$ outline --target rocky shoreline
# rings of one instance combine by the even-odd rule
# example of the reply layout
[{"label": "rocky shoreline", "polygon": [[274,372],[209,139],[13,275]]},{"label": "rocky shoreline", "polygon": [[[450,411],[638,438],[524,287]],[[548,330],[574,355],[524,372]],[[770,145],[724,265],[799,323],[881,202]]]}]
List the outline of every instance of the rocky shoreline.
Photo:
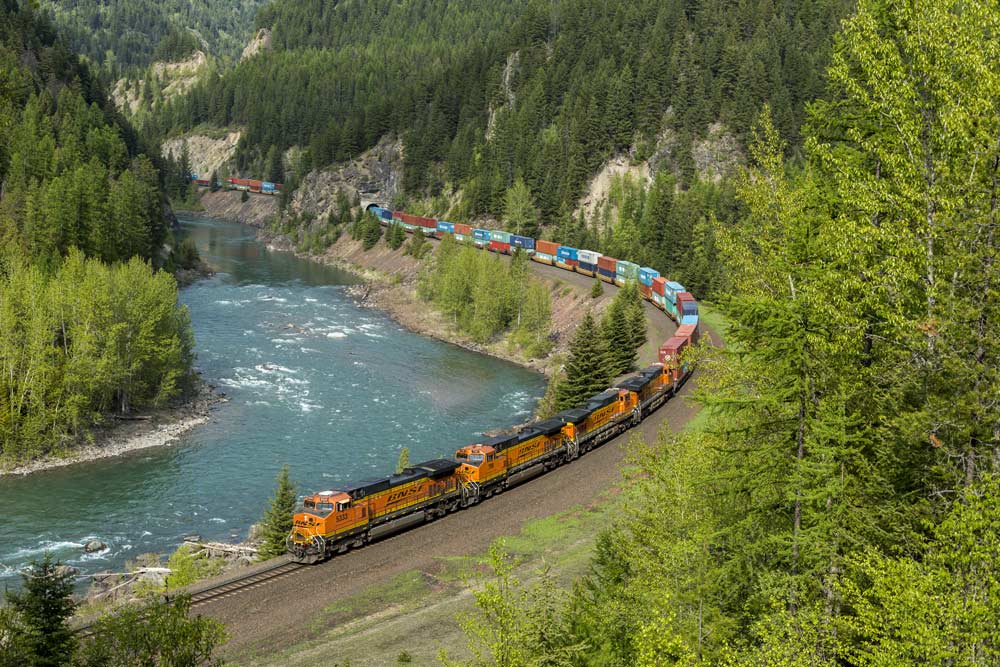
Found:
[{"label": "rocky shoreline", "polygon": [[0,467],[0,475],[26,475],[37,472],[112,457],[144,449],[169,445],[181,435],[208,421],[212,407],[227,400],[223,394],[199,379],[193,396],[178,405],[146,413],[137,418],[118,420],[113,417],[109,418],[109,423],[94,430],[92,434],[92,444],[72,449],[59,456],[49,456],[8,468]]}]

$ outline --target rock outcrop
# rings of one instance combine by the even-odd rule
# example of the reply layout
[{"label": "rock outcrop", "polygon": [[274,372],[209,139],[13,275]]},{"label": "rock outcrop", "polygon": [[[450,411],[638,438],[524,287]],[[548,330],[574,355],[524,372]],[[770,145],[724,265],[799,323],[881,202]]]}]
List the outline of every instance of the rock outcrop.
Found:
[{"label": "rock outcrop", "polygon": [[192,171],[205,179],[209,178],[213,171],[221,170],[232,159],[241,136],[241,132],[237,130],[227,132],[216,137],[209,136],[202,134],[194,134],[175,138],[165,141],[161,147],[161,153],[166,157],[179,158],[186,143]]}]

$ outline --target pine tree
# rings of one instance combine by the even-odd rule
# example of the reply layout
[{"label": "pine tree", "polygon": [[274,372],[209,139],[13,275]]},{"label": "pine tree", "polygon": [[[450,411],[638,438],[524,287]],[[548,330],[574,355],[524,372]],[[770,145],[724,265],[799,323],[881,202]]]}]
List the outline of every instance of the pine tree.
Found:
[{"label": "pine tree", "polygon": [[610,377],[616,377],[629,372],[635,368],[637,356],[635,342],[637,337],[633,327],[632,310],[628,295],[629,286],[620,289],[606,311],[601,323],[600,334],[607,351]]},{"label": "pine tree", "polygon": [[602,391],[608,387],[611,377],[605,344],[600,335],[592,313],[588,311],[578,326],[569,350],[570,357],[565,368],[565,379],[557,388],[557,396],[556,401],[558,410],[563,410],[579,405],[588,398]]},{"label": "pine tree", "polygon": [[67,622],[72,616],[76,606],[72,599],[73,587],[73,575],[67,571],[61,571],[58,563],[53,560],[51,554],[46,553],[42,561],[33,563],[24,577],[23,591],[17,592],[5,592],[5,598],[18,623],[14,634],[24,633],[14,642],[21,645],[25,652],[23,665],[34,667],[62,667],[71,663],[77,646],[76,636],[68,626]]},{"label": "pine tree", "polygon": [[263,518],[262,543],[257,554],[260,560],[265,560],[283,555],[287,552],[286,540],[293,528],[293,516],[297,503],[297,498],[294,485],[290,479],[288,465],[282,468],[278,477],[276,490],[269,507]]},{"label": "pine tree", "polygon": [[604,292],[603,283],[599,278],[595,278],[592,287],[590,295],[592,299],[596,299],[602,296]]}]

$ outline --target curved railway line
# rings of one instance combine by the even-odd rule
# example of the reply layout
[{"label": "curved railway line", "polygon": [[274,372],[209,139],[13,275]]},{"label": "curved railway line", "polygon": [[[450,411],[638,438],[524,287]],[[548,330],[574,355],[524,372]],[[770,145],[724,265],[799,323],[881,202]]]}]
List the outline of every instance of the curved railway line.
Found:
[{"label": "curved railway line", "polygon": [[[280,586],[269,587],[269,585],[284,579],[290,579],[292,574],[305,569],[317,570],[321,568],[302,563],[294,562],[286,556],[253,567],[248,571],[236,574],[223,575],[216,579],[203,582],[187,588],[184,592],[190,595],[192,608],[206,606],[216,609],[247,607],[247,600],[255,599],[286,598],[289,588],[293,586],[297,588],[297,584],[287,584]],[[407,537],[420,531],[406,530],[398,533],[386,535],[380,539],[372,541],[383,544],[382,553],[386,548],[391,552],[395,551],[392,546],[385,547],[385,542],[395,542],[398,538],[402,543],[398,550],[405,553],[409,547],[409,543],[421,540]],[[641,430],[648,438],[651,428],[656,428],[656,424],[646,423],[640,421],[625,430],[621,437],[628,437],[633,431]],[[83,638],[92,635],[93,622],[76,627],[77,634]],[[346,572],[341,573],[345,576],[357,575],[357,560],[350,563],[345,563]],[[655,303],[647,296],[646,300],[647,310],[663,312],[663,306]],[[542,271],[546,269],[556,268],[552,264],[544,263],[540,265],[533,262],[530,264]],[[332,572],[327,568],[322,568],[328,572],[323,578],[328,579],[342,578]],[[519,484],[516,486],[543,486],[543,482],[538,481],[531,484]],[[684,408],[668,401],[663,405],[672,405],[680,408],[681,415],[687,412]],[[440,520],[452,526],[454,520],[449,515],[449,520]],[[492,507],[487,503],[487,511],[492,513],[498,508]],[[178,594],[176,591],[165,595],[168,599]],[[256,595],[240,596],[251,591],[257,591]],[[652,313],[648,313],[647,319],[652,323]],[[551,475],[541,475],[539,479],[546,479]],[[683,380],[687,380],[690,372],[684,374]],[[662,413],[665,408],[661,407],[656,412]],[[329,565],[342,559],[333,559]],[[678,392],[683,381],[675,388]],[[558,511],[558,508],[552,506],[551,511]],[[649,422],[660,422],[659,418]],[[712,337],[711,332],[707,331],[708,337]],[[477,505],[478,512],[484,511]],[[575,274],[570,268],[570,276]],[[538,494],[536,489],[531,495]],[[616,454],[611,458],[620,458]],[[419,523],[411,528],[423,525]],[[294,596],[301,601],[301,596]],[[686,421],[687,414],[681,422]],[[591,453],[586,459],[595,455]],[[600,458],[607,458],[606,454]],[[250,602],[252,608],[254,603]],[[359,577],[363,579],[368,577]]]}]

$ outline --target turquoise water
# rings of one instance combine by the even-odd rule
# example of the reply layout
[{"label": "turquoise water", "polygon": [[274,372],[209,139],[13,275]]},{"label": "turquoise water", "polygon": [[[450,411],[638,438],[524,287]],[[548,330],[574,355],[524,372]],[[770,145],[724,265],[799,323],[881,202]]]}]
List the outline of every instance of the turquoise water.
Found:
[{"label": "turquoise water", "polygon": [[[211,421],[182,436],[174,445],[15,478],[0,477],[0,586],[17,582],[16,570],[47,551],[86,573],[119,568],[141,553],[169,553],[190,533],[221,540],[241,539],[264,510],[281,466],[288,463],[301,493],[336,487],[339,482],[392,471],[402,447],[409,447],[411,461],[447,455],[485,430],[524,421],[545,389],[541,376],[516,366],[409,333],[380,313],[359,307],[343,290],[353,280],[349,274],[280,252],[267,251],[249,227],[206,220],[181,219],[184,229],[218,274],[182,290],[181,299],[190,310],[197,341],[198,367],[205,379],[227,393],[230,400],[214,409]],[[83,555],[81,546],[91,538],[111,545],[103,554]]]}]

